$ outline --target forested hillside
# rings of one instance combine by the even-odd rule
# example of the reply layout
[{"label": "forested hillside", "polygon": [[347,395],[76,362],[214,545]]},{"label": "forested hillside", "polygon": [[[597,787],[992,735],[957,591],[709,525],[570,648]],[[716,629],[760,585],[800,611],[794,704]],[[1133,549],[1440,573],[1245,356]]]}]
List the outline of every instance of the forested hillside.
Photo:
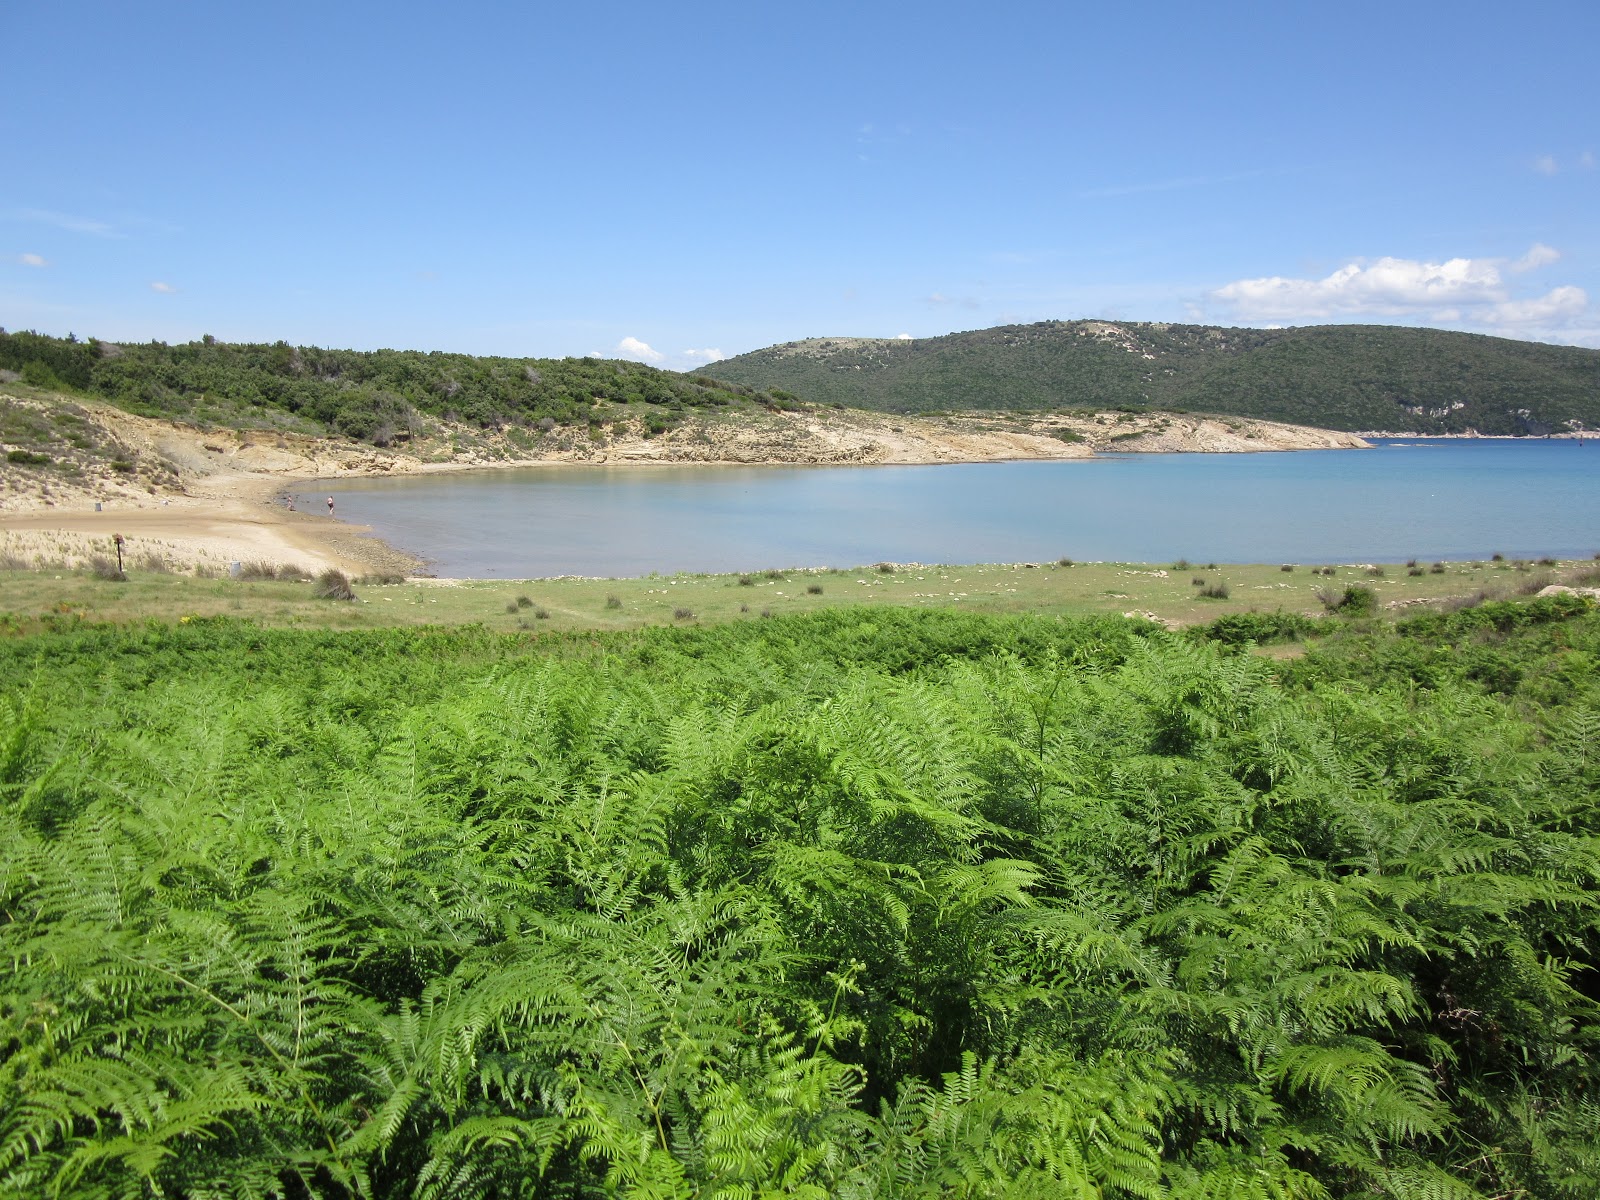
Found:
[{"label": "forested hillside", "polygon": [[751,387],[783,387],[814,401],[900,412],[976,409],[1031,410],[1122,405],[1174,408],[1249,416],[1334,429],[1536,435],[1573,428],[1600,429],[1600,351],[1445,331],[1387,326],[1329,326],[1274,330],[1074,320],[1002,327],[915,340],[823,338],[775,346],[714,364],[709,373]]},{"label": "forested hillside", "polygon": [[853,609],[716,627],[538,640],[467,629],[343,634],[267,630],[219,619],[0,639],[0,1197],[126,1197],[939,1197],[1588,1200],[1600,1193],[1600,845],[1600,617],[1582,597],[1415,618],[1397,631],[1349,632],[1287,665],[1144,623]]},{"label": "forested hillside", "polygon": [[633,419],[648,432],[666,431],[689,409],[757,403],[777,408],[792,406],[795,399],[622,361],[588,358],[516,359],[392,350],[364,352],[273,344],[226,344],[209,339],[185,344],[127,344],[0,331],[0,369],[39,387],[64,387],[144,415],[225,425],[300,422],[316,432],[330,432],[383,445],[409,439],[422,418],[432,415],[489,428],[518,427],[527,430]]}]

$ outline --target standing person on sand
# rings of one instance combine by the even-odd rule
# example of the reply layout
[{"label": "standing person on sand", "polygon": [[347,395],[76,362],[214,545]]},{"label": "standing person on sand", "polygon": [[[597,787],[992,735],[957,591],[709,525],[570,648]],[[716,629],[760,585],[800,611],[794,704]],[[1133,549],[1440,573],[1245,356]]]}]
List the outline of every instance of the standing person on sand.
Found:
[{"label": "standing person on sand", "polygon": [[327,499],[327,506],[330,517],[334,515],[335,502],[333,497],[330,495]]}]

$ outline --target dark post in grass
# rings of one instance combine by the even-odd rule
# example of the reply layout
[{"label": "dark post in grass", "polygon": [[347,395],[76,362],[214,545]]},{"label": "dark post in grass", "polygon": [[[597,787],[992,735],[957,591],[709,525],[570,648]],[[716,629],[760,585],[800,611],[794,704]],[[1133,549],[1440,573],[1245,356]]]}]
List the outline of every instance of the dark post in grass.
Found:
[{"label": "dark post in grass", "polygon": [[113,540],[116,548],[117,560],[117,569],[119,577],[124,574],[123,563],[123,555],[124,537],[119,533],[113,533]]}]

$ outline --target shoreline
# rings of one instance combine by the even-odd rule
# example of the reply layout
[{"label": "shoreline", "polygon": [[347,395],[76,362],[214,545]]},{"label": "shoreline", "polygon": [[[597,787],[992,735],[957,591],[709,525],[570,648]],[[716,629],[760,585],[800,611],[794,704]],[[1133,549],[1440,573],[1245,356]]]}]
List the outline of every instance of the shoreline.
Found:
[{"label": "shoreline", "polygon": [[340,480],[570,466],[622,468],[696,466],[897,466],[1095,459],[1098,453],[1251,453],[1367,447],[1358,435],[1250,419],[1200,415],[1103,413],[1088,416],[963,414],[932,420],[911,415],[835,410],[699,416],[657,437],[631,428],[598,440],[574,430],[533,447],[479,430],[442,426],[401,451],[284,430],[203,428],[131,414],[101,402],[36,394],[7,398],[45,413],[51,404],[69,404],[108,452],[72,454],[52,445],[57,464],[40,469],[0,466],[0,562],[80,566],[116,559],[115,535],[122,534],[124,557],[156,569],[225,573],[236,563],[262,562],[316,572],[332,568],[354,575],[412,574],[426,567],[426,559],[373,536],[371,527],[286,508],[282,497],[334,485]]}]

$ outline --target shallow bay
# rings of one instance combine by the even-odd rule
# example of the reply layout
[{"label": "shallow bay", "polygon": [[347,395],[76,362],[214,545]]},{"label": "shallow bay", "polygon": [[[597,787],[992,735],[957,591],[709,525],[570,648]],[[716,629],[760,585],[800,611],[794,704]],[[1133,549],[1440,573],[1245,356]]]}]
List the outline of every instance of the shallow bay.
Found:
[{"label": "shallow bay", "polygon": [[795,566],[848,566],[879,561],[962,562],[1055,560],[1294,562],[1304,563],[1510,556],[1586,557],[1600,548],[1600,446],[1569,440],[1462,440],[1380,441],[1373,450],[1245,454],[1132,454],[1071,461],[856,467],[549,466],[385,479],[339,480],[298,497],[313,512],[331,490],[341,518],[371,526],[377,536],[425,558],[439,575],[467,577],[614,576]]}]

